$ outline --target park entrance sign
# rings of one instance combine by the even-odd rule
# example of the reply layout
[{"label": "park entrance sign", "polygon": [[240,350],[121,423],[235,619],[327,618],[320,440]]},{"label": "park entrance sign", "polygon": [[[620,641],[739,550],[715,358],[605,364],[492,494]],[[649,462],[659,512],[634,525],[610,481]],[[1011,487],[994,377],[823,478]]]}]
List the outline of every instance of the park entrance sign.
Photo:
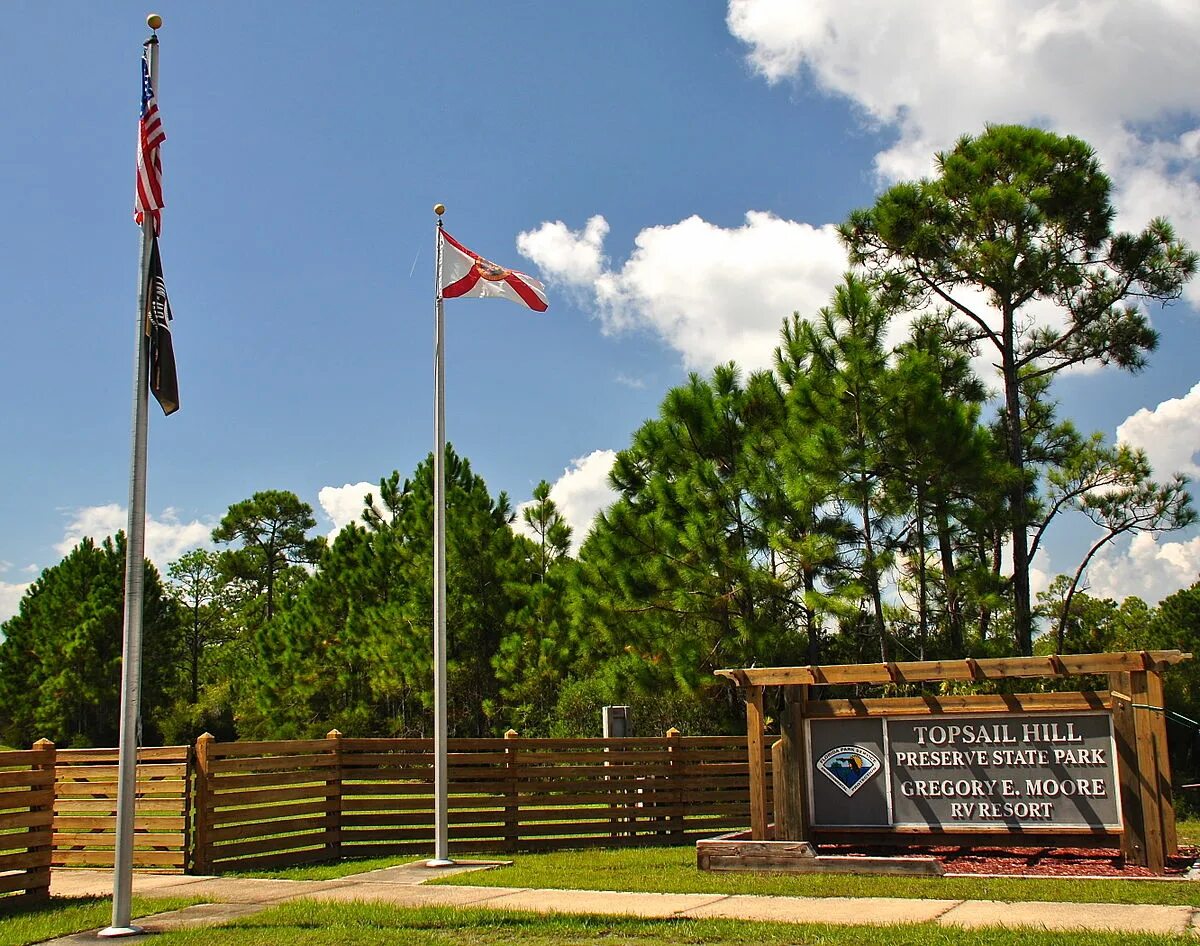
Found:
[{"label": "park entrance sign", "polygon": [[806,720],[807,756],[811,766],[808,781],[811,823],[814,828],[859,827],[949,829],[956,830],[999,827],[1021,830],[1061,827],[1121,830],[1120,801],[1111,718],[1106,712],[1050,715],[992,715]]},{"label": "park entrance sign", "polygon": [[[717,673],[738,685],[747,707],[751,832],[698,844],[700,865],[716,869],[820,869],[816,846],[822,843],[1119,847],[1128,862],[1161,873],[1177,845],[1166,736],[1162,673],[1191,654],[1163,651],[721,670]],[[1021,679],[1082,677],[1092,689],[1043,692],[994,692],[1022,689]],[[976,693],[944,695],[923,688],[949,681],[978,684]],[[887,696],[839,698],[837,687],[886,687]],[[766,738],[767,693],[773,698],[769,714],[780,722],[778,738]]]}]

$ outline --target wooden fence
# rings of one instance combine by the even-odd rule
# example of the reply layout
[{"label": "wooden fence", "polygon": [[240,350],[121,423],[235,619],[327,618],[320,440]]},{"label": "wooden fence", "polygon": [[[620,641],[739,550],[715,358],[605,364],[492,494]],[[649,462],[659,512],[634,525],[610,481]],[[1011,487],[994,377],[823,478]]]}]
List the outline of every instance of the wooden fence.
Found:
[{"label": "wooden fence", "polygon": [[[58,751],[55,768],[53,867],[111,867],[114,856],[117,792],[117,749],[75,749]],[[150,747],[139,749],[136,783],[133,862],[135,867],[182,871],[185,867],[189,835],[190,746]]]},{"label": "wooden fence", "polygon": [[[432,739],[347,739],[335,731],[323,740],[220,743],[205,734],[194,746],[142,748],[138,755],[134,863],[139,868],[207,873],[292,865],[339,858],[432,852],[433,842],[433,766]],[[510,732],[506,738],[449,740],[450,847],[454,851],[493,852],[575,847],[685,843],[749,825],[749,765],[741,737],[685,737],[672,730],[662,737],[605,739],[529,739]],[[44,740],[30,750],[0,753],[0,897],[44,897],[52,867],[110,867],[114,859],[118,757],[115,749],[59,750]]]},{"label": "wooden fence", "polygon": [[[609,739],[525,739],[511,733],[504,739],[453,739],[448,742],[451,851],[502,851],[576,847],[682,843],[749,824],[749,768],[742,739],[735,737],[684,737],[673,731],[662,737]],[[295,865],[333,858],[428,852],[432,850],[432,741],[419,739],[351,739],[334,732],[322,740],[223,744],[203,736],[196,746],[195,829],[192,870],[201,873]]]},{"label": "wooden fence", "polygon": [[0,752],[0,903],[6,907],[15,902],[48,899],[49,893],[52,841],[52,806],[54,794],[54,745],[43,739],[30,750]]}]

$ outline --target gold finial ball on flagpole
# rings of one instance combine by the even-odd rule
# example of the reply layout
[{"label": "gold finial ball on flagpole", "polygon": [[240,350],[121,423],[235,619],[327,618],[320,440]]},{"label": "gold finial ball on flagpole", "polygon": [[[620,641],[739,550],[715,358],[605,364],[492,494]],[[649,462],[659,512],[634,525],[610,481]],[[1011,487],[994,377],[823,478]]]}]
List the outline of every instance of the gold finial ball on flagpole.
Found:
[{"label": "gold finial ball on flagpole", "polygon": [[162,26],[163,20],[159,14],[151,13],[146,18],[146,22],[148,27],[153,30],[157,30]]},{"label": "gold finial ball on flagpole", "polygon": [[438,203],[434,205],[433,211],[436,215],[441,216],[444,214],[446,209],[444,204]]}]

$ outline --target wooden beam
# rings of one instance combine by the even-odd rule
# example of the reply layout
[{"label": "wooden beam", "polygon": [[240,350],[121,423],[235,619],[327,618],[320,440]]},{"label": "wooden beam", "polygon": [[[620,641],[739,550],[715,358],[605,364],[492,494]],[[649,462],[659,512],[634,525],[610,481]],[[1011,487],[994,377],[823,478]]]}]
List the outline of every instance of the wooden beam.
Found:
[{"label": "wooden beam", "polygon": [[1037,677],[1052,677],[1144,671],[1161,671],[1193,656],[1178,650],[1000,658],[790,667],[724,669],[715,673],[743,687],[782,685],[802,685],[947,681],[954,680],[995,680]]},{"label": "wooden beam", "polygon": [[832,718],[950,714],[956,713],[1075,712],[1106,710],[1112,706],[1109,693],[1084,691],[1017,694],[987,694],[851,699],[811,701],[807,703],[806,715],[810,718]]}]

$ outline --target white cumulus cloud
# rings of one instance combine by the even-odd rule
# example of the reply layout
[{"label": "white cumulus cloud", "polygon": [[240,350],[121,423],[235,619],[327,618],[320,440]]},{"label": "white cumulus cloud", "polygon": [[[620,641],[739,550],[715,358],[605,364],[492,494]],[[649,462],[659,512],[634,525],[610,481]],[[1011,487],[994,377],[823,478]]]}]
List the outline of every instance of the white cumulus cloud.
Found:
[{"label": "white cumulus cloud", "polygon": [[592,217],[582,231],[573,231],[561,222],[548,222],[518,237],[518,247],[550,280],[590,293],[606,331],[648,329],[681,354],[685,366],[702,370],[733,359],[747,369],[769,366],[783,320],[796,310],[808,315],[828,302],[832,289],[848,266],[834,226],[818,227],[751,210],[740,227],[724,228],[695,216],[672,224],[649,227],[637,234],[631,256],[617,268],[607,265],[602,242],[609,229],[603,217]]},{"label": "white cumulus cloud", "polygon": [[1138,534],[1125,547],[1102,551],[1093,562],[1087,574],[1088,593],[1100,598],[1108,597],[1119,601],[1130,595],[1135,595],[1154,606],[1163,598],[1194,583],[1200,575],[1200,536],[1180,541],[1167,541],[1148,534]]},{"label": "white cumulus cloud", "polygon": [[[550,497],[573,530],[571,554],[577,554],[597,514],[616,500],[617,494],[608,483],[608,476],[617,455],[613,450],[596,450],[585,456],[575,459],[558,480],[551,486]],[[522,517],[522,511],[532,505],[531,501],[518,505],[514,527],[519,533],[532,536]]]},{"label": "white cumulus cloud", "polygon": [[[726,25],[748,48],[748,64],[770,83],[794,79],[850,101],[868,125],[895,132],[893,143],[875,156],[876,170],[884,181],[928,175],[934,152],[950,147],[960,134],[981,132],[986,123],[1021,122],[1079,135],[1096,147],[1117,188],[1118,225],[1142,227],[1151,216],[1168,215],[1191,243],[1200,243],[1200,114],[1194,92],[1200,81],[1200,56],[1196,56],[1196,37],[1200,31],[1200,4],[1170,0],[981,0],[950,6],[942,0],[914,0],[902,4],[879,0],[730,0]],[[1200,287],[1192,285],[1189,298],[1200,299]]]},{"label": "white cumulus cloud", "polygon": [[378,492],[378,485],[363,481],[352,484],[348,483],[341,486],[324,486],[318,493],[319,504],[334,528],[327,534],[330,541],[349,523],[360,523],[366,494]]},{"label": "white cumulus cloud", "polygon": [[1116,435],[1118,443],[1145,450],[1157,478],[1162,480],[1179,471],[1193,478],[1200,477],[1200,466],[1197,462],[1197,455],[1200,451],[1200,383],[1196,383],[1184,397],[1165,400],[1152,409],[1142,408],[1130,416],[1117,428]]},{"label": "white cumulus cloud", "polygon": [[536,261],[544,271],[555,274],[556,278],[571,286],[584,286],[590,284],[600,276],[604,268],[603,243],[609,231],[609,226],[604,216],[596,215],[587,220],[583,231],[571,231],[563,221],[545,222],[539,229],[518,234],[517,245],[520,254]]},{"label": "white cumulus cloud", "polygon": [[[147,513],[145,529],[145,555],[161,569],[192,548],[211,545],[211,532],[215,524],[198,520],[181,522],[176,509],[167,506],[158,517]],[[71,518],[65,529],[63,539],[54,548],[64,556],[86,535],[98,542],[127,527],[127,510],[115,503],[101,505],[78,508],[70,513]]]},{"label": "white cumulus cloud", "polygon": [[12,583],[0,580],[0,622],[6,621],[18,612],[20,602],[31,583]]}]

